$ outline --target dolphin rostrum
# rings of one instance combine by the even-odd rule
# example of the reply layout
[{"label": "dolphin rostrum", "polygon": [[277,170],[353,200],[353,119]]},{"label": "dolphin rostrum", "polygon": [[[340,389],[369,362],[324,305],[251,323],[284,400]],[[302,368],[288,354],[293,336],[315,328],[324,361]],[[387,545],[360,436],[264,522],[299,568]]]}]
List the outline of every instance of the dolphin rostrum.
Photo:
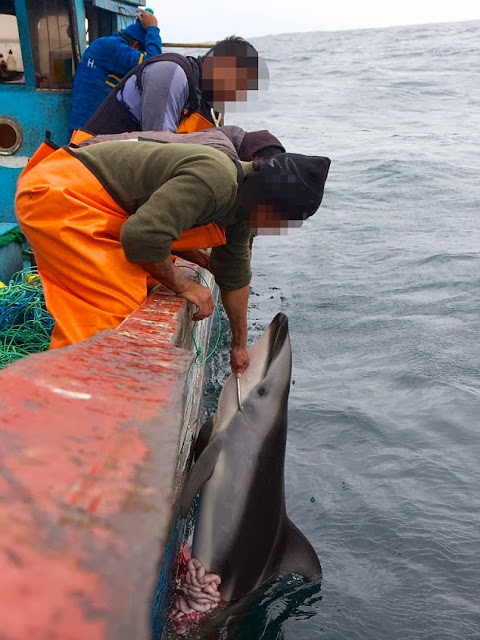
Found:
[{"label": "dolphin rostrum", "polygon": [[181,499],[182,517],[186,516],[196,494],[201,493],[192,546],[192,556],[200,561],[208,571],[219,575],[221,579],[221,596],[224,601],[232,601],[245,595],[275,577],[295,573],[309,579],[321,577],[321,566],[312,545],[287,516],[285,504],[284,464],[287,429],[287,407],[291,375],[291,351],[287,316],[279,313],[249,352],[250,364],[240,379],[240,394],[233,374],[228,378],[220,395],[216,413],[203,426],[199,436],[200,454],[186,482]]}]

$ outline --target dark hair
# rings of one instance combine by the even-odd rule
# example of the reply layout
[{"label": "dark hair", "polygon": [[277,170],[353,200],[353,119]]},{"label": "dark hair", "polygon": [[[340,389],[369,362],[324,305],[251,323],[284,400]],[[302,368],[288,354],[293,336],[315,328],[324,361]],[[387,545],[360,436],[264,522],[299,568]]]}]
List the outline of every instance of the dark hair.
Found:
[{"label": "dark hair", "polygon": [[238,66],[245,68],[258,68],[258,53],[251,43],[250,43],[241,37],[233,35],[218,42],[208,50],[204,57],[211,55],[222,57],[236,57],[238,61]]},{"label": "dark hair", "polygon": [[258,171],[263,164],[270,158],[275,155],[282,152],[284,150],[276,146],[269,146],[261,149],[254,153],[252,160],[252,166],[255,171]]},{"label": "dark hair", "polygon": [[123,32],[120,32],[121,37],[125,40],[130,47],[133,47],[134,44],[138,42],[141,46],[142,43],[128,35]]}]

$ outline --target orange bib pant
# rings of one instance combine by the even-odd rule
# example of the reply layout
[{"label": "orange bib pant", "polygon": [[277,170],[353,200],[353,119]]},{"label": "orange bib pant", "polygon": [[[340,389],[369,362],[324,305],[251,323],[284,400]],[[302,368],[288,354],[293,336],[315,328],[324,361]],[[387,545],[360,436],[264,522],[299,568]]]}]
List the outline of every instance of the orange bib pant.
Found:
[{"label": "orange bib pant", "polygon": [[[30,161],[18,180],[16,207],[19,224],[33,249],[44,289],[47,308],[56,320],[50,346],[54,348],[65,346],[88,338],[103,329],[115,328],[145,300],[149,275],[142,267],[127,260],[119,239],[121,226],[129,216],[107,192],[96,177],[77,159],[62,148],[55,151],[44,143]],[[203,227],[187,230],[173,246],[174,250],[207,248],[225,243],[225,231],[213,223]]]}]

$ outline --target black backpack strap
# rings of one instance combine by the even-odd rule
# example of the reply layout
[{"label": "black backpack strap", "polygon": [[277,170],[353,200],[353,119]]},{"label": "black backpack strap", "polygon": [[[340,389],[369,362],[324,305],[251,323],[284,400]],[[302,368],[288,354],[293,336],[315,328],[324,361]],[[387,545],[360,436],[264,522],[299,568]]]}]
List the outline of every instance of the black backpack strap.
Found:
[{"label": "black backpack strap", "polygon": [[184,56],[180,54],[172,53],[167,53],[149,58],[135,69],[137,81],[137,86],[141,91],[143,90],[142,79],[142,72],[144,67],[153,62],[165,60],[174,62],[180,66],[184,71],[187,78],[189,93],[189,97],[184,117],[188,117],[192,113],[197,112],[214,125],[216,125],[215,120],[212,116],[210,105],[203,99],[201,87],[201,77],[202,57],[195,58],[191,56]]},{"label": "black backpack strap", "polygon": [[201,88],[201,58],[196,59],[190,56],[185,56],[174,53],[168,53],[155,56],[149,58],[126,74],[110,93],[82,129],[96,135],[106,133],[111,134],[140,130],[140,123],[130,112],[124,103],[117,99],[118,93],[122,91],[126,83],[132,75],[135,75],[138,89],[143,92],[142,73],[147,65],[161,61],[172,61],[179,65],[184,71],[187,78],[189,93],[189,99],[186,107],[187,111],[184,118],[194,112],[198,112],[214,125],[210,111],[210,106],[202,99]]},{"label": "black backpack strap", "polygon": [[149,58],[134,70],[136,77],[137,86],[142,93],[143,87],[142,75],[145,67],[152,63],[162,61],[170,61],[179,65],[183,70],[187,78],[189,93],[189,100],[187,106],[188,115],[197,110],[201,100],[200,79],[200,73],[197,61],[192,57],[174,53],[165,53]]}]

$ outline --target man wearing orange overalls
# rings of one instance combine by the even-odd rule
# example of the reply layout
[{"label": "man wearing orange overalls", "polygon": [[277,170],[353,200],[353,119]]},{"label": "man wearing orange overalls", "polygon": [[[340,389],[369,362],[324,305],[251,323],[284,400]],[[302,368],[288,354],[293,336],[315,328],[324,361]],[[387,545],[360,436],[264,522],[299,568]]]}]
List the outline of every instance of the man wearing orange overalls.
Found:
[{"label": "man wearing orange overalls", "polygon": [[83,340],[106,328],[115,328],[144,301],[147,293],[147,279],[149,275],[198,307],[193,319],[200,320],[213,313],[214,302],[209,289],[188,279],[170,258],[171,251],[211,248],[210,268],[219,287],[232,332],[231,370],[239,376],[248,365],[247,342],[247,312],[250,277],[249,239],[251,233],[279,233],[280,228],[299,225],[319,208],[330,163],[329,158],[280,153],[264,161],[240,162],[213,148],[192,144],[164,144],[147,141],[116,141],[79,148],[41,148],[28,164],[18,182],[16,207],[19,223],[34,252],[44,288],[47,307],[56,321],[50,347],[60,347]]}]

